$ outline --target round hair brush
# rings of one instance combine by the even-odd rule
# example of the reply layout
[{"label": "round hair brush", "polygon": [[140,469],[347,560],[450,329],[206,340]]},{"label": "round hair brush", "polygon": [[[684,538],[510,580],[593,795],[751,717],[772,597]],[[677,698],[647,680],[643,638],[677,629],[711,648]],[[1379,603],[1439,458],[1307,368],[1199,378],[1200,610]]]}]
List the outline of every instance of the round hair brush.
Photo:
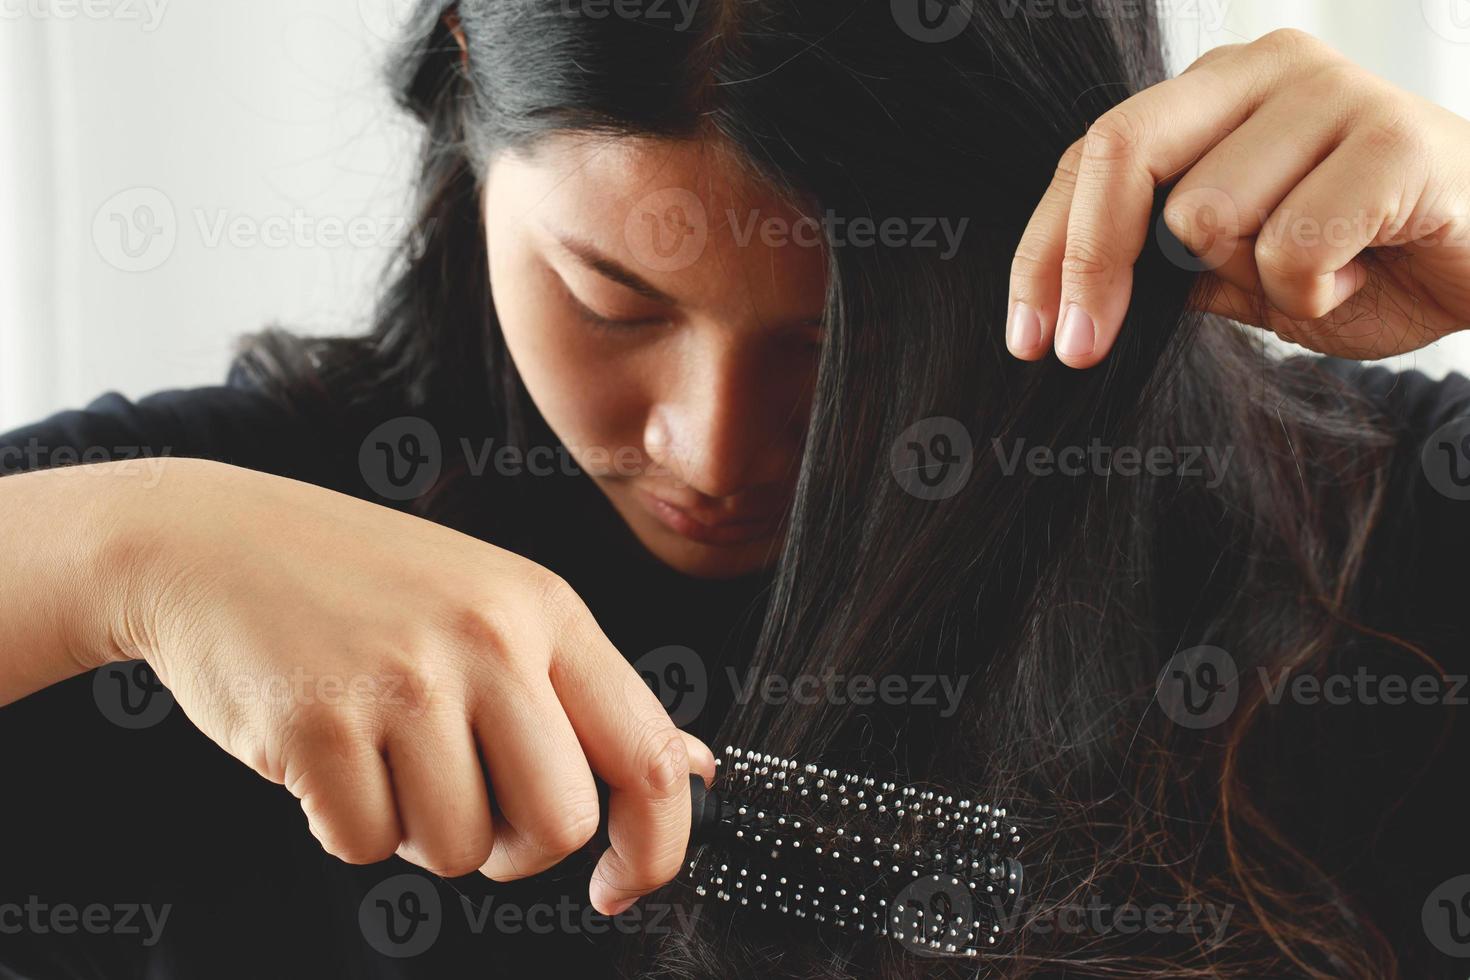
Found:
[{"label": "round hair brush", "polygon": [[695,775],[691,845],[704,844],[688,863],[687,875],[700,895],[898,941],[912,950],[930,955],[975,956],[995,947],[1016,919],[1023,871],[1018,855],[1021,836],[1004,807],[953,798],[936,792],[727,746],[717,763],[717,782],[709,788]]}]

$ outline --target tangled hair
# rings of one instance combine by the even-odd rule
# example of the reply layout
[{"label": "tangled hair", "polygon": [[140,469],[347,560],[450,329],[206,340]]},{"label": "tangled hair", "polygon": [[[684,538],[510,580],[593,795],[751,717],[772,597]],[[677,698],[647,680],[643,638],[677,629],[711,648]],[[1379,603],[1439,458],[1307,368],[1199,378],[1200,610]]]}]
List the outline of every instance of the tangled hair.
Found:
[{"label": "tangled hair", "polygon": [[[448,431],[522,442],[549,437],[508,359],[490,296],[479,190],[492,154],[558,131],[726,141],[768,185],[802,207],[843,216],[969,219],[960,251],[829,243],[826,332],[793,510],[752,663],[756,676],[930,674],[972,679],[953,715],[914,705],[738,705],[715,739],[1006,800],[1026,819],[1027,921],[988,965],[996,976],[1397,977],[1395,953],[1353,880],[1324,871],[1336,857],[1313,836],[1321,805],[1295,777],[1311,763],[1296,742],[1311,725],[1248,684],[1227,723],[1197,731],[1172,723],[1153,701],[1160,670],[1180,651],[1206,644],[1229,650],[1241,670],[1317,671],[1359,650],[1360,569],[1382,504],[1388,436],[1359,396],[1306,360],[1277,360],[1237,326],[1190,310],[1199,279],[1165,254],[1166,232],[1152,237],[1135,270],[1134,297],[1115,350],[1093,371],[1018,362],[1005,352],[1002,326],[1012,251],[1060,156],[1108,108],[1166,76],[1158,26],[1146,4],[1098,0],[1040,17],[1020,3],[960,3],[970,19],[957,36],[935,44],[901,28],[890,0],[703,0],[689,23],[643,16],[577,16],[558,0],[423,0],[396,57],[397,97],[426,127],[415,222],[367,337],[306,340],[272,330],[251,339],[238,368],[305,411],[412,410]],[[653,976],[893,976],[975,968],[769,921],[747,929],[722,906],[707,909],[688,935],[628,938],[627,970]],[[1218,479],[1097,473],[1064,479],[1004,464],[1016,447],[1084,447],[1202,447],[1233,453]],[[953,418],[975,436],[974,468],[962,492],[938,501],[907,494],[890,471],[890,449],[903,430],[935,415]],[[1192,903],[1231,912],[1223,935],[1088,932],[1033,927],[1099,896],[1110,905]],[[450,524],[485,502],[456,491],[454,472],[415,507]],[[446,14],[458,18],[470,48],[463,63]]]}]

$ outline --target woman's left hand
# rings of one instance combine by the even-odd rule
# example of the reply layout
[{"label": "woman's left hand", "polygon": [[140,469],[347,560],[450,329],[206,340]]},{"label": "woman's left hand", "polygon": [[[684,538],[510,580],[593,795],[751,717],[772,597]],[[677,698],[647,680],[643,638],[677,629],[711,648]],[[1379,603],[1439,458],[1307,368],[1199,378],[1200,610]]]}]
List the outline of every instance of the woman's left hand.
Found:
[{"label": "woman's left hand", "polygon": [[1470,122],[1372,75],[1309,34],[1282,29],[1250,43],[1214,48],[1179,76],[1132,96],[1099,118],[1067,152],[1022,237],[1012,266],[1007,325],[1007,346],[1016,357],[1035,361],[1053,347],[1062,362],[1081,369],[1101,362],[1114,343],[1130,301],[1133,263],[1156,228],[1149,223],[1156,187],[1175,179],[1162,220],[1192,255],[1172,247],[1176,260],[1209,276],[1200,307],[1261,328],[1320,352],[1367,360],[1416,349],[1470,324]]}]

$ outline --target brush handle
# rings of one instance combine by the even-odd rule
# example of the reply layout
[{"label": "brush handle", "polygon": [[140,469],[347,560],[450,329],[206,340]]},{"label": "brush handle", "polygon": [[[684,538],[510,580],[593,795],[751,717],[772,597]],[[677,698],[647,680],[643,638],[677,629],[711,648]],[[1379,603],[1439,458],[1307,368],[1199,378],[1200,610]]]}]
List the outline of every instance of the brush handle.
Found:
[{"label": "brush handle", "polygon": [[[718,823],[723,798],[719,792],[709,789],[701,776],[692,772],[689,776],[691,803],[691,822],[690,845],[703,841]],[[608,833],[608,787],[599,779],[597,785],[599,799],[600,817],[597,831],[587,846],[602,850],[610,845]]]}]

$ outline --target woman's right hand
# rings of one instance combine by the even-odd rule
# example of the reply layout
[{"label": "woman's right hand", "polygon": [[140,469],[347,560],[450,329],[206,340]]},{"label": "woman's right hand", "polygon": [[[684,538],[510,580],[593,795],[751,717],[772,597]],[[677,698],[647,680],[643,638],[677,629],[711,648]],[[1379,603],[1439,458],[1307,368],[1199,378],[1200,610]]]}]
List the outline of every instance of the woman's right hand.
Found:
[{"label": "woman's right hand", "polygon": [[587,608],[560,578],[526,559],[432,522],[314,486],[215,462],[172,458],[158,487],[137,490],[121,515],[112,567],[123,577],[112,640],[118,655],[146,659],[196,726],[240,761],[299,797],[312,832],[329,852],[350,863],[371,863],[397,854],[440,875],[481,872],[504,881],[545,870],[585,844],[598,828],[600,808],[593,773],[609,785],[608,848],[594,872],[589,894],[598,910],[612,915],[677,875],[687,846],[690,820],[689,772],[714,778],[714,758],[706,746],[676,729],[656,697],[600,630]]}]

